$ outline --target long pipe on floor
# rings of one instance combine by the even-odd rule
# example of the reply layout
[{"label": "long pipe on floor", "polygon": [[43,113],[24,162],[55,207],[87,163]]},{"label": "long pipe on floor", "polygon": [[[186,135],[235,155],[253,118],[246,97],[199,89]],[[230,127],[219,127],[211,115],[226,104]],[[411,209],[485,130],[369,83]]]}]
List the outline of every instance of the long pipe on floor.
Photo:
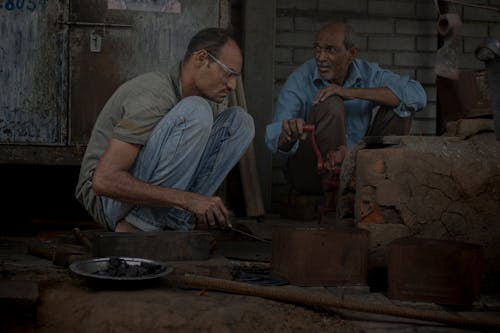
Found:
[{"label": "long pipe on floor", "polygon": [[324,308],[324,309],[335,308],[386,315],[429,321],[444,323],[450,325],[464,327],[500,328],[500,320],[478,319],[466,318],[457,314],[453,314],[440,311],[420,310],[370,302],[342,299],[334,295],[326,295],[316,292],[287,287],[261,286],[186,273],[183,275],[173,275],[168,277],[169,281],[186,285],[191,287],[261,297],[275,300]]}]

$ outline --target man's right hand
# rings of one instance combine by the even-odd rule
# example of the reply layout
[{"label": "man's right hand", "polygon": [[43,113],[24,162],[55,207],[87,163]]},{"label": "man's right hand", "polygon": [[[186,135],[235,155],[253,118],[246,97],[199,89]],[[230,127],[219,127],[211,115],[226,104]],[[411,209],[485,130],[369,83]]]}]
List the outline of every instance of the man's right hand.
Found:
[{"label": "man's right hand", "polygon": [[285,120],[282,123],[282,129],[279,137],[278,144],[278,148],[283,151],[289,151],[298,139],[302,140],[306,140],[307,134],[303,131],[303,127],[305,123],[304,119],[300,118],[295,118],[291,119]]},{"label": "man's right hand", "polygon": [[207,196],[195,193],[189,192],[187,198],[186,209],[195,215],[197,220],[197,224],[205,224],[210,228],[217,227],[226,228],[227,226],[231,226],[230,217],[230,212],[225,206],[221,198],[216,196]]}]

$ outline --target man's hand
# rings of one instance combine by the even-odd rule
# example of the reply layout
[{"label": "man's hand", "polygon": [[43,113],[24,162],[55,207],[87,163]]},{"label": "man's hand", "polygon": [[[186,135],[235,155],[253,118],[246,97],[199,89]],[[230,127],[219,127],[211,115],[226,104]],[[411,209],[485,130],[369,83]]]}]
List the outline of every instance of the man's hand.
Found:
[{"label": "man's hand", "polygon": [[323,102],[332,95],[336,95],[345,100],[354,99],[363,99],[375,102],[376,104],[385,105],[391,107],[396,107],[402,102],[388,87],[374,88],[345,88],[333,83],[327,87],[318,91],[314,98],[313,103],[316,104]]},{"label": "man's hand", "polygon": [[323,102],[329,97],[333,95],[337,95],[342,97],[346,97],[342,95],[343,87],[340,86],[332,82],[329,86],[323,89],[318,90],[318,91],[313,100],[313,104],[317,104],[321,102]]},{"label": "man's hand", "polygon": [[189,192],[187,194],[187,202],[186,206],[187,210],[196,215],[198,225],[199,224],[205,224],[212,228],[218,226],[224,229],[227,226],[231,226],[229,210],[225,206],[221,198],[216,196],[207,196],[195,193]]},{"label": "man's hand", "polygon": [[294,118],[292,119],[284,120],[282,124],[282,129],[279,137],[278,144],[278,148],[283,151],[289,151],[297,139],[305,140],[308,134],[303,131],[303,127],[305,123],[304,119],[300,118]]}]

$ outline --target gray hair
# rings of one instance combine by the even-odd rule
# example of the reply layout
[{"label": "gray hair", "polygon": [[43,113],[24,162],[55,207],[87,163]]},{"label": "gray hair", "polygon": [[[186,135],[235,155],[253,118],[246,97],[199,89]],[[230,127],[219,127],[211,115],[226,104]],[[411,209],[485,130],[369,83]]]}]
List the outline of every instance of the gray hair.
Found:
[{"label": "gray hair", "polygon": [[350,49],[351,48],[356,47],[354,40],[355,33],[353,28],[352,26],[349,22],[345,21],[335,21],[337,22],[332,22],[323,26],[318,33],[324,30],[326,30],[330,29],[335,26],[343,25],[344,27],[344,39],[343,43],[346,49]]},{"label": "gray hair", "polygon": [[345,25],[344,38],[344,45],[347,50],[356,46],[354,40],[355,33],[353,28],[351,24],[347,22],[345,22],[344,25]]}]

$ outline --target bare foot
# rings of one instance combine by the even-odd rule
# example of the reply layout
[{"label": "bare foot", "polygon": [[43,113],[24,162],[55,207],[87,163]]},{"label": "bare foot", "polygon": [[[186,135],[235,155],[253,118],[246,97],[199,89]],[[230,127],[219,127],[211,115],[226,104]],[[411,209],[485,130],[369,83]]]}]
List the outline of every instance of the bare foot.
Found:
[{"label": "bare foot", "polygon": [[125,220],[121,220],[123,221],[118,222],[115,228],[115,232],[141,232],[142,230],[129,223]]}]

